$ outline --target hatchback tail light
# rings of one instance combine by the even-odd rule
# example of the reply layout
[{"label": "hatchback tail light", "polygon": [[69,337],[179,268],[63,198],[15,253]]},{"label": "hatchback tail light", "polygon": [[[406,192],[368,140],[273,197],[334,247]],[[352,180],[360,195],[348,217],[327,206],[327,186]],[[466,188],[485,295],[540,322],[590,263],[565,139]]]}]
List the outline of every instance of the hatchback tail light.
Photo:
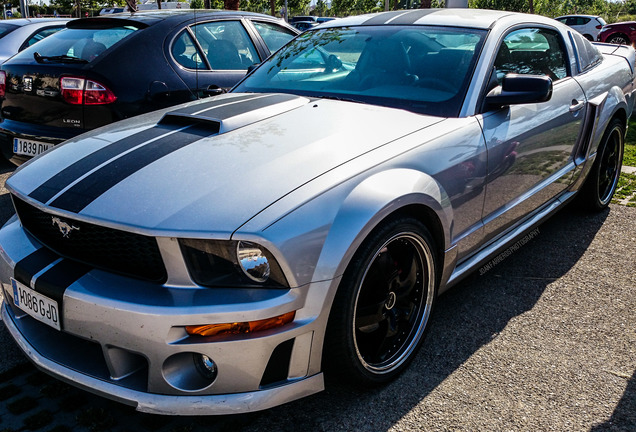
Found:
[{"label": "hatchback tail light", "polygon": [[4,71],[0,71],[0,98],[2,98],[5,96],[6,90],[6,74]]},{"label": "hatchback tail light", "polygon": [[95,81],[77,77],[61,77],[61,90],[63,99],[70,104],[94,105],[109,104],[115,102],[117,98],[113,92],[105,86]]},{"label": "hatchback tail light", "polygon": [[600,30],[600,28],[601,30],[603,26],[601,25],[597,25],[595,28]]}]

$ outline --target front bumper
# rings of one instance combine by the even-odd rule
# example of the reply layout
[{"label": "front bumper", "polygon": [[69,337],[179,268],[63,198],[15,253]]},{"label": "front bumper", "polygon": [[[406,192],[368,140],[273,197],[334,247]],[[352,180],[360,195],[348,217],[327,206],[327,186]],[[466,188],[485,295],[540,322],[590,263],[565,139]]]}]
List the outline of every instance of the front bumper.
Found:
[{"label": "front bumper", "polygon": [[[306,302],[310,290],[327,293],[330,282],[323,282],[289,290],[220,289],[161,286],[93,269],[65,288],[60,307],[62,314],[62,331],[58,331],[32,318],[14,306],[10,279],[15,276],[16,264],[38,250],[39,246],[14,219],[0,231],[0,278],[5,298],[1,314],[10,333],[27,356],[42,370],[81,388],[135,407],[140,411],[165,414],[194,415],[224,414],[262,410],[321,391],[325,387],[319,365],[326,313],[307,313]],[[257,333],[210,338],[187,335],[184,326],[256,320],[275,316],[296,310],[296,320],[281,327]],[[207,355],[217,364],[218,375],[212,380],[203,377],[195,366],[194,356]]]},{"label": "front bumper", "polygon": [[3,304],[2,311],[2,317],[8,330],[17,342],[19,346],[36,366],[42,370],[55,376],[63,381],[104,397],[135,407],[138,411],[157,414],[202,415],[222,415],[263,410],[306,396],[322,391],[324,387],[323,374],[317,374],[282,386],[264,390],[234,394],[199,396],[173,396],[147,393],[124,388],[114,384],[94,378],[68,368],[63,368],[58,364],[41,355],[37,351],[22,335],[8,313],[7,307]]}]

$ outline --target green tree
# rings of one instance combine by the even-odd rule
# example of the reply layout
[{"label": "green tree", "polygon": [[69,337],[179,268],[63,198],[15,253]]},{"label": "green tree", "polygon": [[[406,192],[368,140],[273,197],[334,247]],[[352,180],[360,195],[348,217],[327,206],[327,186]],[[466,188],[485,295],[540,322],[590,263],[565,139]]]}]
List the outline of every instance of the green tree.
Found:
[{"label": "green tree", "polygon": [[317,0],[316,5],[314,10],[315,10],[318,16],[325,16],[327,9],[327,5],[325,1],[326,0]]},{"label": "green tree", "polygon": [[377,0],[355,0],[354,7],[355,12],[360,14],[364,13],[368,13],[370,12],[378,6],[379,1]]},{"label": "green tree", "polygon": [[355,4],[355,0],[333,0],[331,4],[331,8],[333,12],[337,16],[346,16],[350,14],[353,9]]}]

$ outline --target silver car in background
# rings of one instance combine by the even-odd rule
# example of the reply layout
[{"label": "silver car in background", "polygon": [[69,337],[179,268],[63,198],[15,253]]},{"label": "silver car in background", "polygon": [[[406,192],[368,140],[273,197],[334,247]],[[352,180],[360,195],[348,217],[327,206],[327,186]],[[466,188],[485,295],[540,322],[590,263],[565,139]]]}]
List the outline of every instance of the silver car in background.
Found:
[{"label": "silver car in background", "polygon": [[147,412],[169,414],[224,414],[265,409],[323,390],[325,374],[365,388],[385,384],[405,370],[422,345],[437,297],[574,198],[593,211],[606,208],[612,198],[620,171],[626,126],[634,104],[634,49],[591,43],[574,30],[548,18],[497,11],[447,9],[402,11],[352,17],[325,23],[300,35],[259,66],[229,93],[133,118],[76,137],[21,166],[7,182],[17,214],[0,231],[0,279],[4,293],[2,319],[20,347],[38,367],[63,380]]},{"label": "silver car in background", "polygon": [[0,21],[0,65],[10,57],[50,35],[64,28],[69,19],[61,18],[20,18]]}]

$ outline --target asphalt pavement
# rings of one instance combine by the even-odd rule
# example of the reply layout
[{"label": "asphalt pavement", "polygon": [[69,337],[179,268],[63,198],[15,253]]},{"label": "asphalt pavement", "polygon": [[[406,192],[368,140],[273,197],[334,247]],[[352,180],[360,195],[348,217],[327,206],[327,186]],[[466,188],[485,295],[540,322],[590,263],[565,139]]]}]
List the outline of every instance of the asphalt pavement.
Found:
[{"label": "asphalt pavement", "polygon": [[[608,210],[593,215],[568,207],[540,226],[527,242],[469,278],[439,299],[428,337],[412,365],[397,381],[380,389],[364,392],[329,383],[325,392],[263,412],[221,417],[169,417],[141,414],[128,407],[98,397],[62,383],[34,369],[20,353],[0,321],[0,432],[29,430],[63,432],[68,431],[369,431],[636,431],[636,219],[636,209],[612,204]],[[0,222],[4,222],[13,212],[3,184],[12,167],[0,161]]]}]

